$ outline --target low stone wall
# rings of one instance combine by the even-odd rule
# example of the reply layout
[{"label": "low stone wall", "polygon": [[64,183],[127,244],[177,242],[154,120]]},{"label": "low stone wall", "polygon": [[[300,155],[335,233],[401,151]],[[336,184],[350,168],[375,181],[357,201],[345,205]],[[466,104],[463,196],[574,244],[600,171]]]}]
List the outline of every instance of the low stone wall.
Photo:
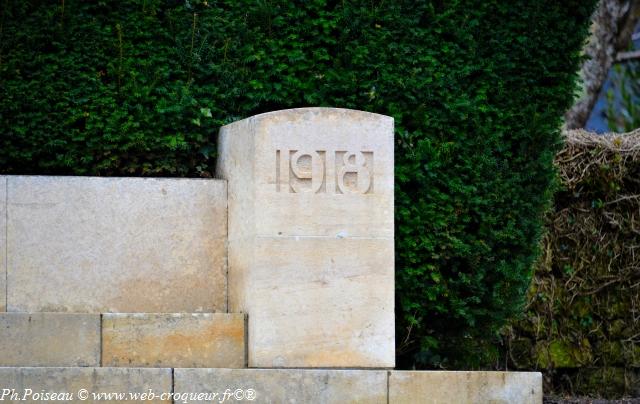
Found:
[{"label": "low stone wall", "polygon": [[556,159],[563,187],[556,197],[554,211],[549,214],[547,222],[548,231],[542,246],[543,251],[530,290],[525,316],[508,330],[506,339],[507,359],[513,369],[538,369],[544,372],[547,392],[612,397],[640,394],[640,131],[619,135],[596,135],[581,131],[569,131],[566,136],[566,145]]},{"label": "low stone wall", "polygon": [[[261,114],[221,128],[218,180],[64,177],[0,176],[0,398],[16,401],[22,391],[79,393],[66,402],[83,402],[82,393],[143,393],[155,402],[222,402],[232,398],[258,402],[381,403],[542,403],[541,373],[535,372],[441,372],[395,371],[393,119],[378,114],[333,108],[305,108]],[[223,394],[217,398],[188,398],[210,393]],[[123,402],[149,401],[128,396]]]}]

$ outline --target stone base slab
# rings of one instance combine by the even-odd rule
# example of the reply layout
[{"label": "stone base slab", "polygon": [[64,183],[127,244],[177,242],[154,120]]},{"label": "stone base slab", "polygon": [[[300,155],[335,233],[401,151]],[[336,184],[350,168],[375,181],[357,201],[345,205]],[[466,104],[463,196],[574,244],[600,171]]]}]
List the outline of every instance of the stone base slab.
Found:
[{"label": "stone base slab", "polygon": [[435,404],[447,404],[451,403],[478,404],[484,403],[501,404],[541,404],[543,400],[542,381],[541,373],[535,372],[501,372],[479,371],[390,371],[389,376],[389,403],[400,404],[430,403]]},{"label": "stone base slab", "polygon": [[[171,398],[163,399],[159,396],[163,393],[170,393],[172,388],[172,369],[113,368],[47,367],[35,368],[31,367],[15,368],[0,368],[0,401],[15,402],[47,402],[51,401],[73,403],[92,403],[96,402],[105,403],[172,403]],[[150,397],[151,391],[158,397]],[[147,396],[140,396],[147,392]]]},{"label": "stone base slab", "polygon": [[[256,403],[277,403],[281,402],[300,403],[381,403],[400,404],[404,403],[455,404],[479,404],[483,403],[502,404],[542,404],[542,374],[535,372],[432,371],[339,370],[335,369],[176,369],[174,373],[174,390],[178,393],[183,392],[211,394],[217,392],[221,394],[227,389],[234,392],[239,390],[241,395],[253,394]],[[212,401],[188,401],[193,402],[216,402]]]},{"label": "stone base slab", "polygon": [[[535,372],[410,371],[313,369],[195,369],[179,368],[175,369],[157,368],[27,368],[0,368],[0,400],[12,401],[9,396],[2,396],[7,390],[23,394],[28,388],[35,392],[64,392],[76,394],[80,389],[86,389],[88,394],[101,393],[154,393],[157,397],[125,400],[89,399],[82,401],[75,397],[69,402],[163,402],[192,403],[248,402],[259,403],[384,403],[473,404],[489,403],[496,404],[542,404],[542,374]],[[174,393],[170,398],[159,396],[163,393]]]},{"label": "stone base slab", "polygon": [[0,313],[0,366],[98,366],[100,362],[100,314],[38,313]]},{"label": "stone base slab", "polygon": [[7,214],[6,210],[7,198],[7,176],[0,176],[0,311],[6,311],[6,262],[7,264],[6,251],[7,244],[6,237],[7,230],[6,225],[6,218]]},{"label": "stone base slab", "polygon": [[[174,391],[179,394],[184,393],[209,394],[206,400],[188,400],[189,403],[218,403],[225,391],[256,403],[350,403],[387,404],[387,372],[380,370],[331,370],[309,369],[174,369]],[[218,392],[220,396],[211,396]]]}]

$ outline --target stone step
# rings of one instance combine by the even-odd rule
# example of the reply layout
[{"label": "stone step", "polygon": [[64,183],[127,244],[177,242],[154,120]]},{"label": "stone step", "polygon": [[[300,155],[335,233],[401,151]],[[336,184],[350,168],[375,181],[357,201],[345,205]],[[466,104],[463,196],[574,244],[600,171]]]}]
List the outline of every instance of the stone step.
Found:
[{"label": "stone step", "polygon": [[[350,403],[387,404],[387,382],[388,372],[384,370],[289,369],[174,369],[174,392],[181,396],[189,393],[196,396],[186,397],[188,403],[220,403],[227,391],[237,401],[252,401],[259,403]],[[197,394],[205,394],[206,400],[197,400]]]},{"label": "stone step", "polygon": [[26,176],[0,176],[0,307],[4,311],[37,312],[227,312],[226,282],[227,204],[226,181],[197,179],[114,178]]},{"label": "stone step", "polygon": [[[203,403],[240,402],[271,403],[366,403],[395,404],[412,403],[459,404],[494,403],[542,404],[542,378],[540,373],[498,372],[393,371],[379,370],[295,369],[233,369],[101,368],[91,367],[51,368],[7,367],[0,369],[0,400],[18,401],[28,395],[26,402],[36,402],[34,394],[61,393],[74,395],[60,398],[68,402],[148,402]],[[98,394],[112,394],[111,400]]]},{"label": "stone step", "polygon": [[245,318],[244,314],[222,313],[133,313],[129,314],[117,313],[97,314],[75,313],[12,313],[0,313],[0,366],[101,366],[124,367],[215,367],[238,368],[246,366],[245,333]]},{"label": "stone step", "polygon": [[218,393],[217,397],[199,401],[192,399],[186,402],[220,402],[227,390],[232,394],[238,394],[235,400],[254,398],[257,403],[278,403],[282,402],[301,403],[376,403],[385,404],[424,403],[447,404],[496,403],[542,404],[542,378],[540,373],[504,372],[465,372],[358,370],[316,369],[174,369],[174,391],[178,394],[209,394]]},{"label": "stone step", "polygon": [[212,367],[241,368],[246,366],[245,341],[245,318],[243,314],[212,313],[184,314],[125,314],[116,313],[112,314],[104,314],[102,318],[102,366],[149,367]]},{"label": "stone step", "polygon": [[0,366],[100,366],[100,337],[101,322],[99,314],[41,313],[0,313]]},{"label": "stone step", "polygon": [[507,404],[515,403],[524,404],[542,404],[543,397],[542,375],[538,372],[455,371],[391,371],[389,375],[389,403],[399,404],[430,403],[484,403]]}]

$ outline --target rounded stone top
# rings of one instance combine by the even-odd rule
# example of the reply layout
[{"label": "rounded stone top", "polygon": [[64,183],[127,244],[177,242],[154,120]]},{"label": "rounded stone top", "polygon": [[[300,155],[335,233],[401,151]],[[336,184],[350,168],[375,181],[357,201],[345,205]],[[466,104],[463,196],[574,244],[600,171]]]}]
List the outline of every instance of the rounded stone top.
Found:
[{"label": "rounded stone top", "polygon": [[316,120],[320,119],[325,120],[348,121],[378,121],[382,123],[393,125],[394,119],[390,116],[364,111],[344,108],[324,107],[306,107],[302,108],[297,108],[280,110],[268,112],[252,116],[228,125],[233,125],[250,119],[254,123],[265,121],[279,122],[283,121]]}]

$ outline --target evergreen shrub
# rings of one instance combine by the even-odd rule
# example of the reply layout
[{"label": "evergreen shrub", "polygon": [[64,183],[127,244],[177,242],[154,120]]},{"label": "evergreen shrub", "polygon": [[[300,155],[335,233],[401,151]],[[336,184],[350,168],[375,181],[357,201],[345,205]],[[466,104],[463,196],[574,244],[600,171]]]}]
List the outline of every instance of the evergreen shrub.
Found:
[{"label": "evergreen shrub", "polygon": [[507,319],[520,311],[541,232],[543,213],[550,199],[554,173],[551,161],[560,144],[561,117],[572,101],[575,76],[595,0],[367,1],[198,0],[44,1],[33,0],[0,0],[0,173],[8,174],[211,177],[214,171],[216,130],[223,124],[266,111],[305,106],[332,106],[364,110],[394,116],[396,125],[396,213],[397,325],[399,365],[403,367],[474,366],[486,360],[477,348],[493,338]]}]

